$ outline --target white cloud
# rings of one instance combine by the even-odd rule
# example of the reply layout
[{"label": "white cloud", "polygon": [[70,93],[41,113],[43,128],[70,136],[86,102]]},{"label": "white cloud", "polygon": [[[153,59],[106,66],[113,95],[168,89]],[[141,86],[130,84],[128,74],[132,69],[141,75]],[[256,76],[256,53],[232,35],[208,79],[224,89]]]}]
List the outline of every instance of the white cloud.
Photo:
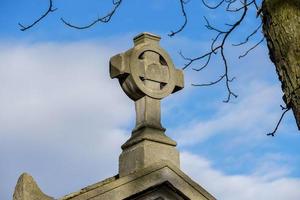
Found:
[{"label": "white cloud", "polygon": [[130,131],[126,132],[126,127],[130,127],[132,123],[134,107],[118,85],[118,81],[109,79],[108,64],[109,56],[115,54],[114,50],[91,42],[83,42],[79,43],[59,44],[58,43],[0,45],[0,83],[1,87],[0,94],[0,150],[1,154],[0,169],[0,199],[10,199],[18,176],[24,171],[31,173],[37,179],[40,186],[49,194],[59,196],[78,189],[86,185],[100,180],[109,174],[113,175],[117,173],[117,161],[120,150],[120,145],[126,140]]},{"label": "white cloud", "polygon": [[[191,177],[211,193],[218,199],[223,200],[253,200],[251,199],[264,200],[268,199],[277,200],[281,200],[285,199],[294,200],[298,200],[300,196],[300,180],[295,178],[286,178],[281,176],[273,179],[265,179],[264,176],[257,176],[256,174],[250,175],[228,175],[214,169],[213,168],[208,160],[199,156],[191,154],[187,152],[182,152],[181,157],[182,169]],[[277,168],[269,168],[269,171],[265,171],[267,177],[269,174],[276,173]]]},{"label": "white cloud", "polygon": [[[196,109],[196,113],[192,108],[187,114],[188,118],[181,113],[176,115],[179,119],[184,118],[180,126],[176,125],[169,131],[175,135],[178,143],[182,150],[196,153],[203,152],[207,159],[187,153],[183,153],[182,160],[184,170],[205,186],[220,199],[300,199],[298,189],[300,182],[299,178],[292,178],[297,170],[298,157],[286,149],[280,149],[280,145],[287,141],[280,142],[276,139],[264,135],[273,129],[282,111],[278,105],[282,104],[281,98],[282,94],[278,82],[274,81],[275,71],[270,71],[271,67],[264,49],[259,48],[255,54],[249,55],[247,59],[230,65],[231,73],[234,74],[234,67],[238,66],[235,73],[238,79],[232,86],[233,91],[238,94],[239,98],[227,104],[215,101],[215,94],[211,95],[211,100],[204,99],[206,94],[198,95],[198,93],[203,93],[204,89],[192,88],[183,95],[169,101],[168,108],[180,110],[178,102],[186,101],[187,106],[191,108],[207,107],[207,105],[213,106],[208,113],[205,109]],[[291,118],[286,118],[278,130],[279,134],[289,135],[288,127],[285,123]],[[208,89],[211,93],[222,92],[226,89],[212,87]],[[198,75],[198,82],[204,81]],[[230,52],[231,57],[237,52]],[[278,191],[278,195],[273,191]],[[219,94],[218,98],[223,95]]]},{"label": "white cloud", "polygon": [[237,103],[221,104],[218,108],[218,112],[210,119],[205,121],[203,120],[197,120],[193,121],[189,124],[174,131],[178,134],[178,140],[181,145],[191,145],[196,144],[216,135],[221,134],[227,134],[236,136],[243,135],[244,138],[249,137],[253,139],[264,137],[267,130],[271,128],[279,115],[280,109],[277,110],[273,109],[278,107],[279,103],[277,99],[280,99],[277,87],[260,82],[254,81],[247,86],[247,93],[242,91],[240,93],[242,97],[238,99]]},{"label": "white cloud", "polygon": [[[0,45],[0,111],[0,199],[10,199],[18,176],[25,171],[31,173],[45,193],[58,197],[100,180],[117,173],[118,159],[121,144],[126,140],[133,125],[133,117],[134,107],[132,102],[126,97],[116,81],[109,78],[108,69],[108,58],[119,50],[112,48],[117,44],[109,45],[106,41],[105,46],[89,42],[59,44],[53,43]],[[197,181],[211,192],[221,199],[285,199],[294,200],[298,195],[299,179],[284,178],[291,168],[281,165],[276,165],[278,160],[282,161],[282,156],[269,154],[262,158],[260,167],[253,170],[250,175],[227,175],[211,167],[211,162],[201,157],[185,152],[182,156],[183,169]],[[278,99],[278,94],[274,86],[253,81],[249,85],[249,89],[236,105],[222,104],[214,118],[203,122],[195,121],[182,127],[179,143],[185,145],[198,143],[214,135],[226,133],[226,134],[237,135],[242,132],[253,132],[253,135],[259,138],[259,133],[263,133],[262,128],[271,126],[277,111],[273,111],[273,103],[267,99]],[[241,141],[235,138],[235,145]],[[240,129],[239,133],[231,131]],[[179,104],[175,99],[174,104]]]}]

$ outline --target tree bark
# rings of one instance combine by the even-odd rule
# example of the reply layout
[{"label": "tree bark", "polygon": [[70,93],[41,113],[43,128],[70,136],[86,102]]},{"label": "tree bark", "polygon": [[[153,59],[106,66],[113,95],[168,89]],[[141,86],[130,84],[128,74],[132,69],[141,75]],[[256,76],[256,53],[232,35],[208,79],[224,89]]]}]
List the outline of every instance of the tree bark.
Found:
[{"label": "tree bark", "polygon": [[262,6],[263,31],[267,41],[270,58],[275,65],[277,73],[281,82],[282,90],[284,94],[283,97],[287,107],[292,109],[295,117],[298,128],[300,131],[300,0],[264,0]]}]

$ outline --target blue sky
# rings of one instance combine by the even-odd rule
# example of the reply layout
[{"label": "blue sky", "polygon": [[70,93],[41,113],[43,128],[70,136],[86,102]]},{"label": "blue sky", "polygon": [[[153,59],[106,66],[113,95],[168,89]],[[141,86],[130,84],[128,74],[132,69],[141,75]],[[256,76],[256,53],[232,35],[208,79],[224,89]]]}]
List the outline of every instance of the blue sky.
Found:
[{"label": "blue sky", "polygon": [[[221,12],[213,12],[206,9],[201,5],[201,1],[192,1],[186,6],[189,20],[186,30],[171,39],[167,35],[170,31],[178,28],[183,20],[178,2],[169,0],[138,1],[134,0],[123,3],[109,24],[99,24],[90,29],[80,31],[65,27],[60,21],[60,16],[79,25],[86,23],[109,10],[111,6],[111,1],[53,1],[58,10],[32,29],[25,32],[19,31],[18,22],[28,24],[47,7],[47,2],[25,1],[0,1],[0,86],[0,159],[0,199],[10,199],[19,175],[23,172],[31,173],[44,191],[51,196],[59,197],[116,174],[121,144],[126,141],[134,124],[134,105],[122,91],[116,80],[110,80],[108,72],[108,61],[111,56],[131,48],[133,36],[146,31],[162,35],[161,45],[169,52],[177,67],[182,67],[185,62],[178,53],[181,49],[186,55],[195,56],[207,51],[213,34],[205,29],[203,15],[207,16],[215,25],[222,26],[224,22],[228,22],[234,18]],[[191,70],[185,70],[186,85],[184,90],[165,99],[162,104],[163,124],[167,129],[167,134],[178,142],[178,147],[181,153],[181,162],[182,170],[219,199],[286,199],[293,200],[299,199],[300,175],[298,168],[300,164],[300,140],[294,119],[291,113],[287,114],[279,128],[277,137],[272,138],[265,135],[274,128],[279,117],[282,92],[274,67],[268,57],[266,44],[263,44],[245,58],[238,60],[238,56],[248,47],[234,48],[228,44],[226,51],[230,66],[230,75],[238,77],[232,84],[232,89],[240,96],[227,104],[221,101],[226,98],[226,91],[223,83],[207,88],[192,87],[191,83],[208,82],[215,79],[223,70],[218,56],[205,71],[198,73]],[[241,41],[245,34],[260,24],[250,12],[250,17],[232,37],[231,42]]]}]

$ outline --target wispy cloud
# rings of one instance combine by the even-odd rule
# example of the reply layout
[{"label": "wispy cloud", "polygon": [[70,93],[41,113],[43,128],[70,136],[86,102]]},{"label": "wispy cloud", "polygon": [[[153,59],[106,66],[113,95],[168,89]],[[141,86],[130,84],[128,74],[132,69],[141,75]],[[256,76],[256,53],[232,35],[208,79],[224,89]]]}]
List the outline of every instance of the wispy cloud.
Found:
[{"label": "wispy cloud", "polygon": [[217,113],[208,120],[196,120],[187,125],[186,124],[174,131],[178,134],[178,140],[181,145],[191,145],[203,142],[207,139],[215,135],[223,134],[234,135],[234,136],[241,135],[246,138],[250,135],[254,139],[258,137],[265,136],[264,134],[275,122],[280,110],[273,110],[280,104],[275,100],[280,98],[277,88],[277,86],[268,85],[262,82],[254,82],[248,84],[247,91],[241,92],[241,97],[235,104],[224,104],[219,106]]},{"label": "wispy cloud", "polygon": [[109,175],[113,175],[117,173],[118,154],[120,153],[120,145],[125,141],[129,134],[126,130],[132,124],[134,106],[121,90],[117,81],[109,79],[108,69],[108,57],[114,53],[114,49],[110,49],[90,42],[59,44],[52,43],[32,44],[0,45],[0,82],[1,86],[0,95],[0,150],[1,154],[0,175],[0,199],[10,199],[18,176],[25,171],[31,173],[46,192],[52,195],[62,195],[99,180]]},{"label": "wispy cloud", "polygon": [[[133,125],[134,105],[125,95],[119,86],[117,81],[111,80],[108,73],[108,58],[122,48],[115,44],[109,45],[106,40],[105,46],[92,42],[67,43],[63,44],[52,43],[0,45],[0,82],[1,86],[0,95],[0,153],[0,192],[0,199],[10,199],[18,176],[25,171],[29,172],[36,178],[38,183],[47,194],[58,197],[117,173],[118,159],[121,144],[126,140]],[[252,199],[256,193],[255,199],[297,199],[299,183],[299,179],[285,178],[291,171],[290,166],[277,163],[285,162],[289,163],[292,158],[286,158],[285,154],[265,154],[257,159],[250,153],[242,158],[248,161],[260,163],[249,174],[233,175],[226,174],[222,169],[213,168],[214,159],[208,160],[185,151],[182,155],[182,168],[197,181],[211,192],[221,199]],[[173,131],[179,140],[179,144],[185,147],[201,144],[215,136],[228,135],[232,140],[226,148],[237,148],[240,144],[245,145],[246,138],[242,133],[248,133],[251,139],[261,140],[260,134],[264,135],[265,130],[272,126],[277,113],[273,108],[279,95],[274,85],[254,80],[248,83],[248,90],[241,94],[242,98],[235,104],[224,104],[220,106],[214,105],[217,112],[202,121],[197,119]],[[173,103],[178,104],[178,98],[187,101],[193,92],[189,90],[186,97],[178,95],[169,107],[174,108]],[[194,111],[187,107],[180,112],[186,109],[185,113],[190,114]],[[278,196],[272,191],[279,191]],[[113,49],[116,45],[119,49]]]},{"label": "wispy cloud", "polygon": [[300,180],[295,178],[285,178],[284,176],[280,176],[276,178],[270,179],[265,179],[265,176],[271,175],[276,172],[277,168],[269,168],[265,175],[261,176],[256,174],[244,175],[228,175],[221,172],[213,168],[211,162],[204,158],[187,152],[182,152],[181,155],[182,167],[185,172],[196,180],[199,184],[204,185],[207,190],[217,197],[217,199],[228,200],[250,200],[255,199],[260,200],[264,200],[268,199],[277,200],[287,199],[292,200],[298,200],[300,195]]}]

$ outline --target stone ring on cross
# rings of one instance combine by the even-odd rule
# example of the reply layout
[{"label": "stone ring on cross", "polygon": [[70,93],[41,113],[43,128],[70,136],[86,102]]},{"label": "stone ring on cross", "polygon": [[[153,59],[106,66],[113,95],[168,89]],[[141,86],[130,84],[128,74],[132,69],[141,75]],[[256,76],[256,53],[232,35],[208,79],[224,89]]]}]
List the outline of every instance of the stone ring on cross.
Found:
[{"label": "stone ring on cross", "polygon": [[161,123],[161,114],[160,101],[172,93],[176,92],[184,87],[184,79],[182,70],[176,69],[171,59],[165,50],[162,49],[159,44],[160,38],[159,36],[149,33],[142,33],[134,38],[134,47],[123,53],[113,56],[110,60],[110,74],[111,78],[117,78],[124,92],[135,102],[136,118],[136,125],[132,132],[132,136],[126,143],[121,146],[123,150],[144,140],[156,142],[173,146],[176,146],[176,142],[171,139],[164,134],[165,130]]},{"label": "stone ring on cross", "polygon": [[133,49],[130,60],[130,67],[132,78],[138,89],[143,93],[153,98],[161,99],[171,94],[175,87],[174,72],[174,66],[169,56],[163,49],[158,46],[150,44],[146,44],[139,46],[135,49]]},{"label": "stone ring on cross", "polygon": [[122,88],[129,97],[134,100],[137,100],[145,96],[148,96],[155,99],[161,99],[182,88],[183,86],[183,75],[181,71],[176,69],[170,57],[166,51],[159,46],[160,37],[149,33],[142,33],[134,38],[134,47],[124,53],[119,54],[111,58],[110,63],[110,73],[112,78],[118,77],[120,83]]}]

